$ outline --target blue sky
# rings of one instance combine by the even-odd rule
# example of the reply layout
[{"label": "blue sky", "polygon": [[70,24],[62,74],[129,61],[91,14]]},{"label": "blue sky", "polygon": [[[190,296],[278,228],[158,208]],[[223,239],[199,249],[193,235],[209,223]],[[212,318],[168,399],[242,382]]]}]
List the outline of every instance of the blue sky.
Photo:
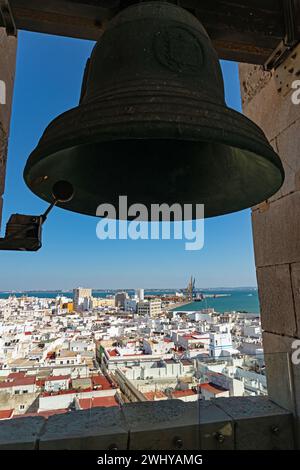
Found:
[{"label": "blue sky", "polygon": [[[173,240],[147,241],[115,240],[99,241],[96,236],[97,219],[55,208],[43,228],[43,247],[38,253],[0,252],[0,290],[53,289],[67,289],[82,285],[96,288],[181,287],[186,285],[190,275],[196,276],[196,286],[207,287],[255,286],[256,282],[252,241],[250,210],[205,221],[205,245],[201,251],[185,251],[183,241]],[[2,224],[2,236],[6,221],[11,213],[40,214],[45,210],[46,204],[31,193],[23,181],[23,169],[27,159],[50,120],[78,103],[84,66],[93,46],[91,42],[37,34],[20,32],[15,89]],[[241,110],[237,63],[222,62],[228,106]]]}]

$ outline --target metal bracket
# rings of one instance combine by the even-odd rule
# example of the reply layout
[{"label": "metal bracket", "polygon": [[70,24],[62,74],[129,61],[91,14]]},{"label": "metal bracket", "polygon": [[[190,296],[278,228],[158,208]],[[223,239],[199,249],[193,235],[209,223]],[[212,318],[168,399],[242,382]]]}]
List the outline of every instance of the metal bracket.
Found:
[{"label": "metal bracket", "polygon": [[3,24],[4,24],[6,29],[7,35],[12,36],[17,36],[17,30],[15,22],[13,16],[11,8],[9,2],[9,0],[0,0],[0,14],[2,18]]},{"label": "metal bracket", "polygon": [[265,69],[268,70],[276,69],[280,64],[287,59],[293,49],[298,43],[300,40],[300,0],[282,0],[282,5],[284,17],[285,31],[285,36],[278,46],[273,52],[265,64]]}]

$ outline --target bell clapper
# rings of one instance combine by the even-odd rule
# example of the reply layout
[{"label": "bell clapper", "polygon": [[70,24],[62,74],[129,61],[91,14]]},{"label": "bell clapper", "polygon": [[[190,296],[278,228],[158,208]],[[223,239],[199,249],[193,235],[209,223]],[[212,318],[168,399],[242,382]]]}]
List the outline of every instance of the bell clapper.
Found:
[{"label": "bell clapper", "polygon": [[58,201],[53,201],[50,206],[49,206],[45,212],[41,217],[42,217],[42,225],[46,220],[48,215],[53,208],[54,207],[55,207]]},{"label": "bell clapper", "polygon": [[55,207],[57,203],[61,203],[70,201],[73,198],[74,194],[74,189],[71,183],[70,183],[66,181],[57,181],[53,186],[52,191],[52,195],[54,199],[53,201],[42,216],[42,223],[46,222],[47,217],[51,210]]}]

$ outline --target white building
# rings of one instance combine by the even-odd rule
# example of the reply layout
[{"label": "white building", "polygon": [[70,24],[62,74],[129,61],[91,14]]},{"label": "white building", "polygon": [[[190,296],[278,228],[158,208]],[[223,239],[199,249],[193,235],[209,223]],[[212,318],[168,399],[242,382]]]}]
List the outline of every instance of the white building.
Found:
[{"label": "white building", "polygon": [[147,354],[159,354],[163,355],[171,353],[174,348],[174,343],[170,340],[166,338],[161,339],[159,338],[155,338],[145,339],[144,337],[143,342],[143,349],[146,355]]},{"label": "white building", "polygon": [[132,312],[136,313],[137,309],[138,300],[136,299],[125,299],[124,304],[124,310],[127,312]]},{"label": "white building", "polygon": [[90,304],[92,300],[92,290],[89,288],[82,288],[80,287],[73,290],[73,306],[75,311],[82,310],[87,310],[90,308]]},{"label": "white building", "polygon": [[[181,333],[181,332],[177,335],[177,339],[176,343],[177,345],[185,350],[199,349],[199,350],[203,349],[203,351],[204,351],[208,350],[208,346],[210,342],[210,337],[209,333],[200,333],[192,331],[193,332],[185,332]],[[176,335],[172,335],[172,338],[176,337]]]},{"label": "white building", "polygon": [[230,376],[219,373],[211,372],[207,372],[207,376],[208,380],[212,385],[221,387],[229,391],[229,396],[244,396],[245,394],[245,389],[243,381],[240,380]]},{"label": "white building", "polygon": [[231,334],[230,332],[222,333],[210,332],[209,335],[210,339],[209,346],[209,353],[211,357],[216,358],[224,356],[231,356],[232,354],[239,353],[233,347]]},{"label": "white building", "polygon": [[161,300],[159,299],[152,299],[154,300],[144,301],[138,302],[137,307],[137,311],[138,315],[154,317],[160,314],[162,310],[161,305]]},{"label": "white building", "polygon": [[59,376],[51,376],[45,379],[45,391],[48,392],[57,392],[61,390],[66,390],[69,388],[70,380],[70,376],[68,375],[64,375]]},{"label": "white building", "polygon": [[144,289],[140,288],[139,288],[135,290],[135,296],[138,300],[139,301],[144,301]]}]

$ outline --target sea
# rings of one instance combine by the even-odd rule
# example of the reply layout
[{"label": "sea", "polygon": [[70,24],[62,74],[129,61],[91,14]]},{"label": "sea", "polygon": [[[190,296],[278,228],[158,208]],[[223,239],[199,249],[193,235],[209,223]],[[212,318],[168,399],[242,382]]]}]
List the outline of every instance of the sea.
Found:
[{"label": "sea", "polygon": [[[213,308],[218,312],[222,313],[232,311],[237,311],[252,314],[259,314],[260,312],[259,302],[257,290],[256,288],[244,288],[242,289],[210,289],[198,291],[207,296],[200,302],[193,302],[174,309],[176,311],[197,311],[208,308]],[[73,294],[72,291],[33,291],[27,292],[0,292],[0,298],[7,298],[11,295],[15,295],[16,297],[27,296],[42,298],[55,298],[58,296],[63,296],[71,298]],[[160,295],[158,296],[176,294],[174,293],[179,291],[175,289],[166,290],[153,289],[149,290],[145,290],[145,295]],[[93,297],[105,297],[116,294],[114,293],[118,291],[113,290],[101,291],[93,290]],[[123,289],[130,295],[134,295],[134,290]]]},{"label": "sea", "polygon": [[[259,314],[260,312],[258,294],[257,290],[232,290],[224,292],[216,290],[217,291],[201,292],[205,295],[206,294],[209,296],[200,302],[192,302],[188,304],[174,309],[176,311],[196,311],[208,308],[214,308],[217,312],[222,313],[231,311],[235,311],[252,314]],[[219,297],[210,297],[212,295],[219,295],[223,295]]]}]

